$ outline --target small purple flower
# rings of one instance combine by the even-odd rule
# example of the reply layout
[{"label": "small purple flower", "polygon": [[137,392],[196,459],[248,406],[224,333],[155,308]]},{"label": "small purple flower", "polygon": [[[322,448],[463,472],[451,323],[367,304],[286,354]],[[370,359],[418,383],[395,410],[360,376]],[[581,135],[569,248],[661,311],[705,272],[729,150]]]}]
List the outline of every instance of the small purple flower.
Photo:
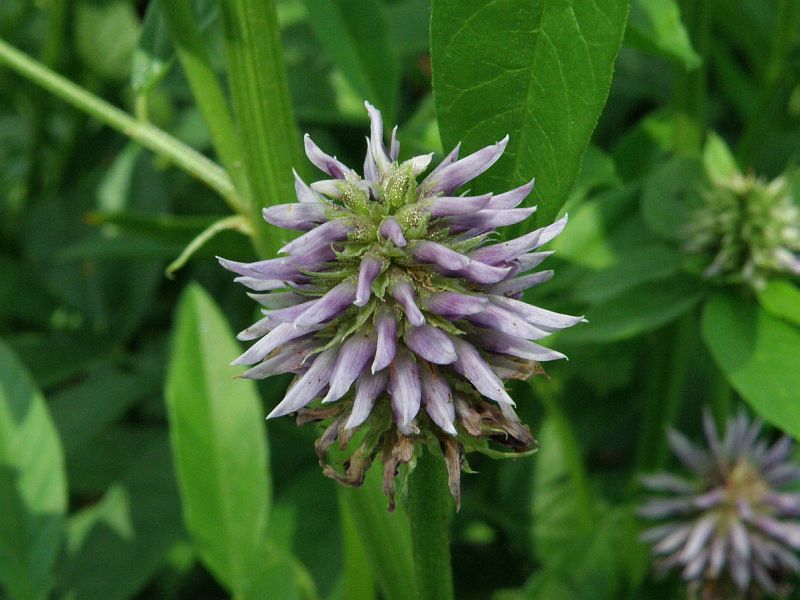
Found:
[{"label": "small purple flower", "polygon": [[[524,290],[549,278],[553,272],[530,272],[551,253],[535,250],[562,232],[567,218],[507,242],[490,241],[496,228],[525,220],[535,209],[518,207],[533,188],[533,181],[501,195],[464,196],[458,189],[495,164],[504,151],[508,138],[459,160],[458,146],[418,184],[416,178],[428,168],[432,155],[417,156],[399,163],[396,129],[386,150],[380,113],[367,103],[371,126],[363,177],[304,137],[308,159],[328,177],[308,185],[294,173],[298,203],[277,205],[264,209],[264,218],[274,225],[303,233],[280,249],[283,257],[247,264],[220,259],[221,265],[241,276],[235,279],[256,292],[250,295],[264,307],[264,317],[240,334],[241,339],[257,341],[234,364],[253,365],[242,377],[260,378],[290,371],[297,377],[270,417],[297,412],[298,422],[323,421],[328,424],[316,447],[326,474],[348,484],[359,484],[371,462],[380,452],[387,492],[391,499],[397,467],[412,460],[415,439],[438,438],[445,451],[451,490],[458,496],[461,461],[466,448],[479,448],[490,438],[521,452],[536,447],[529,429],[519,422],[503,379],[524,379],[542,370],[538,362],[565,358],[562,354],[532,342],[583,320],[532,306],[517,299]],[[327,464],[326,450],[335,442],[345,449],[357,429],[369,431],[347,462],[343,473]]]},{"label": "small purple flower", "polygon": [[659,525],[644,532],[642,540],[651,544],[658,571],[680,570],[692,593],[705,600],[746,599],[783,594],[789,590],[788,583],[800,574],[800,493],[784,489],[800,481],[800,467],[792,462],[792,442],[785,435],[772,445],[760,438],[761,422],[750,422],[744,412],[728,421],[724,437],[720,438],[709,412],[703,416],[707,448],[698,448],[676,431],[669,431],[669,443],[674,452],[691,473],[690,478],[661,472],[643,478],[643,485],[656,494],[639,509],[640,517],[662,521]]}]

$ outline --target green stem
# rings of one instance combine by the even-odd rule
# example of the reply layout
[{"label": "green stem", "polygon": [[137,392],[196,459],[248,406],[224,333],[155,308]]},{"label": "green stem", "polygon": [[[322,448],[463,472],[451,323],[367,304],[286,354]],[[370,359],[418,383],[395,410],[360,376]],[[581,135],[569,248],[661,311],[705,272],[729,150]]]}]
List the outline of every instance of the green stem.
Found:
[{"label": "green stem", "polygon": [[229,83],[234,111],[243,150],[244,166],[252,196],[249,208],[255,233],[254,240],[258,253],[266,257],[274,255],[282,243],[275,229],[271,230],[261,217],[262,206],[289,201],[295,195],[291,173],[292,166],[300,163],[299,136],[295,126],[282,50],[276,10],[272,0],[220,0],[219,5],[224,24]]},{"label": "green stem", "polygon": [[448,528],[453,502],[449,492],[448,479],[444,459],[438,448],[429,446],[424,448],[409,479],[408,488],[408,509],[411,527],[412,546],[417,584],[420,600],[447,600],[453,598],[452,572]]},{"label": "green stem", "polygon": [[731,412],[733,401],[733,390],[722,372],[716,365],[712,365],[713,370],[710,382],[709,396],[709,406],[717,426],[720,430],[724,430],[727,419]]},{"label": "green stem", "polygon": [[159,155],[168,159],[182,169],[196,177],[221,194],[235,210],[239,205],[235,190],[228,175],[220,166],[190,147],[151,124],[140,122],[130,115],[66,79],[0,39],[0,64],[4,64],[29,80],[45,89],[61,99],[115,129]]}]

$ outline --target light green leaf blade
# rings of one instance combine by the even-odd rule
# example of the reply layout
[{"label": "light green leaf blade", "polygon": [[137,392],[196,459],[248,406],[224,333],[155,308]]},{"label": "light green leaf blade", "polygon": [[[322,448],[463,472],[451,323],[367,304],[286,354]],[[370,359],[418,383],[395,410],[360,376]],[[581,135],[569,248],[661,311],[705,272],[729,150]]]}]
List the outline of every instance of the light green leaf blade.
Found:
[{"label": "light green leaf blade", "polygon": [[800,327],[800,288],[787,280],[779,279],[774,279],[768,282],[764,289],[757,292],[759,302],[764,309],[773,316],[781,318]]},{"label": "light green leaf blade", "polygon": [[633,0],[631,7],[628,40],[635,46],[647,51],[651,51],[681,63],[688,70],[697,68],[701,63],[701,58],[693,48],[687,31],[681,20],[680,8],[676,0]]},{"label": "light green leaf blade", "polygon": [[234,371],[227,365],[240,351],[225,319],[208,294],[194,283],[185,290],[179,304],[174,330],[173,346],[166,386],[166,395],[173,451],[182,499],[185,523],[197,546],[201,558],[218,579],[237,597],[258,597],[259,575],[271,499],[271,487],[263,412],[255,386],[251,381],[233,379]]},{"label": "light green leaf blade", "polygon": [[615,60],[625,28],[628,0],[499,0],[434,0],[431,25],[431,49],[433,84],[443,144],[447,151],[460,140],[465,154],[510,135],[505,154],[475,187],[482,191],[501,191],[537,178],[531,204],[538,204],[537,222],[549,222],[561,208],[580,170],[581,160],[608,94]]},{"label": "light green leaf blade", "polygon": [[356,91],[383,111],[388,125],[393,120],[397,107],[400,77],[399,61],[390,37],[390,28],[381,2],[364,2],[360,0],[306,0],[309,20],[322,45]]},{"label": "light green leaf blade", "polygon": [[61,544],[65,514],[67,507],[67,487],[63,454],[60,441],[44,399],[22,364],[4,343],[0,343],[0,583],[14,599],[27,600],[45,598],[52,583],[52,569]]},{"label": "light green leaf blade", "polygon": [[702,321],[702,335],[715,360],[731,384],[759,415],[777,427],[800,440],[800,370],[796,367],[800,361],[800,329],[768,314],[759,308],[757,304],[729,295],[718,294],[705,305]]}]

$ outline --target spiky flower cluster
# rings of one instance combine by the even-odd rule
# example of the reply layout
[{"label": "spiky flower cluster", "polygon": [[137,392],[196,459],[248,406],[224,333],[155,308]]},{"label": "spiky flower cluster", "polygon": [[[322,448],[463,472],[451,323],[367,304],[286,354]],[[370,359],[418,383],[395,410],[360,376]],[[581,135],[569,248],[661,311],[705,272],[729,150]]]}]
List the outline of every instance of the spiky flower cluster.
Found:
[{"label": "spiky flower cluster", "polygon": [[710,413],[703,415],[708,449],[699,449],[676,431],[669,431],[669,443],[676,455],[694,476],[689,478],[663,473],[645,477],[642,482],[649,490],[660,493],[648,501],[640,510],[641,516],[665,522],[645,532],[642,538],[653,545],[657,568],[663,572],[673,569],[682,569],[682,578],[688,582],[691,595],[707,600],[751,599],[786,592],[789,578],[796,578],[800,565],[796,552],[800,547],[800,493],[786,491],[787,486],[800,481],[800,468],[791,461],[792,442],[784,436],[772,445],[760,439],[761,425],[759,421],[752,422],[742,413],[728,421],[724,437],[720,440]]},{"label": "spiky flower cluster", "polygon": [[[536,210],[517,207],[532,189],[533,182],[500,195],[456,195],[457,190],[490,167],[502,155],[508,138],[459,160],[457,147],[418,184],[417,177],[427,170],[433,155],[418,156],[399,163],[396,127],[386,151],[380,112],[366,103],[372,125],[362,177],[304,137],[306,153],[313,164],[332,178],[307,185],[295,174],[298,203],[271,206],[262,213],[269,223],[305,233],[280,249],[287,256],[248,264],[219,259],[224,267],[240,275],[235,279],[256,292],[249,295],[265,307],[263,318],[239,334],[241,340],[258,340],[233,364],[253,366],[242,377],[261,378],[289,371],[297,376],[269,418],[298,412],[298,422],[324,421],[328,424],[316,447],[326,474],[348,484],[360,484],[369,465],[379,452],[384,464],[384,486],[391,499],[397,467],[412,460],[415,439],[437,437],[444,449],[453,494],[458,498],[463,452],[490,437],[521,452],[536,444],[528,429],[520,423],[502,380],[510,378],[526,379],[539,370],[539,362],[560,359],[562,354],[532,342],[583,320],[532,306],[518,300],[525,289],[548,280],[553,271],[530,272],[552,253],[535,251],[563,231],[566,218],[510,241],[490,243],[496,228],[521,222]],[[336,441],[344,451],[353,437],[361,442],[339,472],[327,463],[326,452]]]},{"label": "spiky flower cluster", "polygon": [[781,177],[769,182],[736,172],[728,178],[713,177],[711,186],[702,192],[703,205],[695,210],[685,231],[685,250],[694,253],[707,253],[713,257],[703,272],[705,277],[743,281],[758,289],[763,287],[769,277],[785,273],[800,276],[800,210],[795,204],[786,179]]}]

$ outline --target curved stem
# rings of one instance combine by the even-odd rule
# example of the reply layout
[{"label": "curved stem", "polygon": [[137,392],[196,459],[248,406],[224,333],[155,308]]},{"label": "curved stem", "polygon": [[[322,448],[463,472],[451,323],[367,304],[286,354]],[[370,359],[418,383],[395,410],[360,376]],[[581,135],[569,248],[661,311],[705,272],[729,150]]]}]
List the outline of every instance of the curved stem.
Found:
[{"label": "curved stem", "polygon": [[449,493],[448,481],[444,459],[437,447],[428,446],[424,448],[409,479],[408,498],[408,509],[411,526],[413,556],[420,600],[447,600],[453,598],[452,571],[448,531],[450,514],[453,503]]},{"label": "curved stem", "polygon": [[140,121],[116,107],[82,88],[0,39],[0,64],[4,64],[24,77],[77,108],[115,129],[159,155],[168,159],[176,165],[199,179],[222,195],[232,208],[239,212],[239,202],[233,184],[225,171],[217,164],[192,148],[151,124]]}]

